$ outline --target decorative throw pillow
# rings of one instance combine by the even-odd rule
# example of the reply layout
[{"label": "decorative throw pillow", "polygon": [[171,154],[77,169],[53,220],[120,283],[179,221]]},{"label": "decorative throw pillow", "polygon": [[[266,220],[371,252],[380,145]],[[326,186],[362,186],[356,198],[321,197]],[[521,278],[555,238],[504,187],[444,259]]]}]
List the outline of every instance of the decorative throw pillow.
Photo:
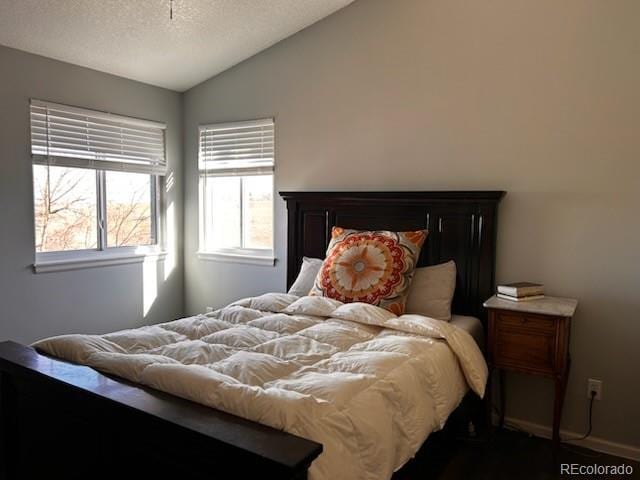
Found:
[{"label": "decorative throw pillow", "polygon": [[326,296],[346,303],[361,302],[379,306],[399,315],[404,312],[406,299],[421,248],[428,234],[426,230],[407,232],[373,231],[360,231],[333,227],[331,240],[327,250],[327,254],[309,295]]},{"label": "decorative throw pillow", "polygon": [[452,260],[441,264],[416,269],[411,287],[408,293],[406,305],[406,310],[408,313],[419,314],[443,321],[450,321],[451,317],[451,307],[456,285],[456,263]]}]

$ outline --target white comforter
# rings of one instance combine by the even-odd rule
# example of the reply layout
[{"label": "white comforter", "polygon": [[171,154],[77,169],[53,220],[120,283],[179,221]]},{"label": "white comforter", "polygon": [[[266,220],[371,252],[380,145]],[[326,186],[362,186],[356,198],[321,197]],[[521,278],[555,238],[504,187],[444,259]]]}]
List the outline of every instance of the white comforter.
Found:
[{"label": "white comforter", "polygon": [[67,335],[38,341],[34,346],[47,353],[143,384],[322,443],[324,448],[322,455],[311,465],[310,479],[387,479],[415,454],[430,432],[442,427],[469,387],[482,397],[487,376],[487,368],[481,353],[470,335],[448,323],[416,315],[396,316],[382,309],[364,304],[346,304],[320,297],[297,297],[285,294],[268,294],[243,300],[215,312],[157,325],[103,335]]}]

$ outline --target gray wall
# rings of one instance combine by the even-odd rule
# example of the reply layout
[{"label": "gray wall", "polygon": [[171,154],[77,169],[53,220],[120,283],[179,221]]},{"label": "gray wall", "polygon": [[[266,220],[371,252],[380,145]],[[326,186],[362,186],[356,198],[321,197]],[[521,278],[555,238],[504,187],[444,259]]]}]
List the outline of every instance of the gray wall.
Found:
[{"label": "gray wall", "polygon": [[[285,209],[282,201],[276,203],[276,268],[206,262],[197,259],[197,124],[276,116],[276,190],[366,190],[503,189],[509,192],[501,207],[498,246],[498,281],[530,280],[544,282],[550,294],[575,297],[581,301],[572,332],[573,365],[562,426],[577,432],[587,428],[586,378],[593,377],[604,381],[603,397],[594,410],[594,435],[640,447],[640,422],[638,368],[640,361],[640,294],[640,224],[637,220],[640,203],[640,64],[637,57],[640,50],[640,3],[634,0],[605,2],[599,0],[470,2],[459,0],[361,0],[184,94],[186,311],[199,312],[207,305],[220,306],[238,297],[285,288]],[[548,425],[551,419],[552,391],[548,382],[527,377],[510,376],[508,415]]]},{"label": "gray wall", "polygon": [[[182,252],[182,127],[181,94],[0,46],[0,204],[0,340],[11,339],[22,342],[30,342],[42,337],[74,332],[99,333],[172,319],[180,316],[184,310]],[[173,231],[169,260],[156,266],[136,264],[47,273],[33,273],[34,251],[33,195],[29,137],[29,101],[30,97],[166,122],[168,162],[175,181],[167,196],[167,205],[173,204],[173,223],[169,229]],[[147,291],[148,312],[144,315],[144,287]],[[150,295],[155,289],[157,296],[152,304]]]}]

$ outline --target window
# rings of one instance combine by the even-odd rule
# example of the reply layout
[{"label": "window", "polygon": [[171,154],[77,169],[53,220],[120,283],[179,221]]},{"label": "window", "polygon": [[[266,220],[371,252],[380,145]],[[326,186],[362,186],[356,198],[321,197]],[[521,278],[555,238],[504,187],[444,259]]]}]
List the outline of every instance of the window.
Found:
[{"label": "window", "polygon": [[124,247],[133,248],[156,245],[158,241],[158,184],[166,169],[164,124],[35,100],[31,100],[30,112],[31,124],[31,147],[33,168],[36,263],[49,255],[59,258],[63,252],[83,252],[123,251]]},{"label": "window", "polygon": [[201,126],[199,130],[200,222],[200,258],[231,258],[236,261],[247,261],[254,263],[273,264],[273,182],[274,160],[274,119],[261,120]]}]

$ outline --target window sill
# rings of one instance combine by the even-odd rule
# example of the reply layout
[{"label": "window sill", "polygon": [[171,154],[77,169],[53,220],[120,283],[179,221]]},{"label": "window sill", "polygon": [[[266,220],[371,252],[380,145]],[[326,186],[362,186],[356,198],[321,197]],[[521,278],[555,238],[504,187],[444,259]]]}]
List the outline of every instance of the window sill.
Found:
[{"label": "window sill", "polygon": [[197,252],[197,256],[200,260],[213,261],[227,263],[231,263],[248,264],[266,266],[274,266],[275,264],[276,258],[271,255],[267,256],[257,255],[252,255],[239,253],[217,252]]},{"label": "window sill", "polygon": [[36,254],[36,261],[33,266],[35,273],[42,273],[99,267],[137,263],[141,263],[148,259],[158,261],[162,261],[166,258],[167,252],[153,249],[141,249],[137,248],[132,250],[113,252],[96,251],[77,253],[79,252],[64,252],[46,253]]}]

